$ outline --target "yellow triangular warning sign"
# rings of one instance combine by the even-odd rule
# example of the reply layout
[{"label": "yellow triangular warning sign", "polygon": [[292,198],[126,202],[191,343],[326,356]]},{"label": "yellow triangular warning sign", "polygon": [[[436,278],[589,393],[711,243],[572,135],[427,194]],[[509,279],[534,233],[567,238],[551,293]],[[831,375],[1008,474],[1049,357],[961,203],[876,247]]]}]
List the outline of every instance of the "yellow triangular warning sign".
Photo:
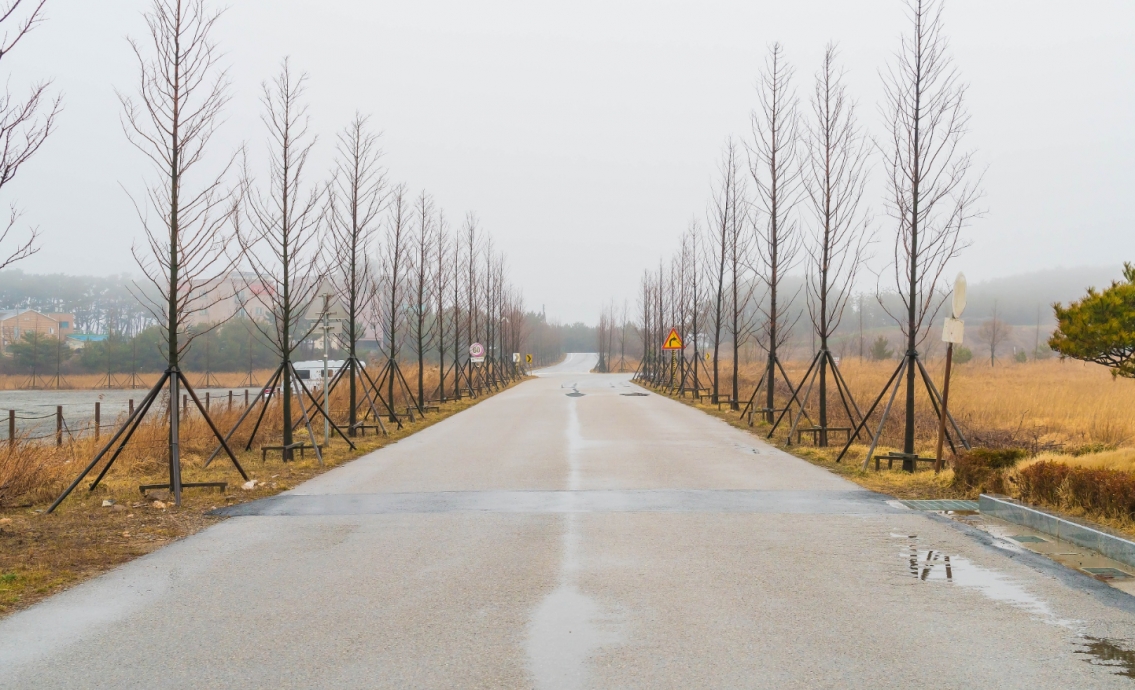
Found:
[{"label": "yellow triangular warning sign", "polygon": [[682,350],[684,346],[682,341],[676,329],[672,328],[664,341],[662,348],[664,350]]}]

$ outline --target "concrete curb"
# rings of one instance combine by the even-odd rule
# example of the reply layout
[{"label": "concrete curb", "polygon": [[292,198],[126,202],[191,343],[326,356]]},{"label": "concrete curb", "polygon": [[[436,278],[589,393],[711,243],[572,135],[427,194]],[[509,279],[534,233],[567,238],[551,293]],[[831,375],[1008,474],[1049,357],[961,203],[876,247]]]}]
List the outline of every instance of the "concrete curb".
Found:
[{"label": "concrete curb", "polygon": [[979,508],[981,513],[1027,527],[1096,551],[1112,559],[1135,566],[1135,542],[1120,537],[1023,504],[1012,499],[981,494],[979,498]]}]

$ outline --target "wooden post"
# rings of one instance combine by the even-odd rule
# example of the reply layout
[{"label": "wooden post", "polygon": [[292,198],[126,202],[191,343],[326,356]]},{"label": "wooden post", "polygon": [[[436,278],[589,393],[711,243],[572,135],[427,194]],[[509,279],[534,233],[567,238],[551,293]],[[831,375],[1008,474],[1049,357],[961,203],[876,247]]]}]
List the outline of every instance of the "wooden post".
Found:
[{"label": "wooden post", "polygon": [[181,419],[185,419],[187,415],[188,409],[188,395],[183,393],[182,398],[181,415]]},{"label": "wooden post", "polygon": [[231,411],[233,407],[233,391],[229,389],[228,394],[228,410]]},{"label": "wooden post", "polygon": [[943,460],[943,448],[946,426],[948,398],[952,364],[953,343],[949,343],[947,349],[945,375],[940,412],[940,420],[937,444],[936,459],[934,468],[936,473],[941,471]]},{"label": "wooden post", "polygon": [[206,390],[205,395],[205,411],[208,412],[210,408],[210,392]]},{"label": "wooden post", "polygon": [[97,401],[95,402],[94,417],[94,433],[96,441],[100,438],[101,416],[101,402]]},{"label": "wooden post", "polygon": [[134,409],[134,401],[133,399],[129,399],[128,404],[128,413],[129,415],[133,415]]},{"label": "wooden post", "polygon": [[8,442],[9,448],[13,449],[15,445],[16,431],[16,414],[14,409],[10,409],[8,417],[8,433],[9,431]]},{"label": "wooden post", "polygon": [[63,430],[63,407],[61,406],[57,406],[56,421],[56,432],[57,446],[62,446]]},{"label": "wooden post", "polygon": [[247,388],[246,388],[244,392],[244,406],[247,408],[249,404],[249,392]]}]

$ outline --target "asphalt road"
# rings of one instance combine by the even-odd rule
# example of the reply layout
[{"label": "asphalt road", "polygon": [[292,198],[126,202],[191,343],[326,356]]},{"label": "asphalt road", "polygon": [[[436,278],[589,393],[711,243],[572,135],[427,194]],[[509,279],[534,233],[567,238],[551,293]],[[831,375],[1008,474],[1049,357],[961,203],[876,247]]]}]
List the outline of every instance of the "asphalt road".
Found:
[{"label": "asphalt road", "polygon": [[1135,598],[945,518],[909,511],[675,401],[641,391],[624,375],[591,375],[594,358],[576,354],[540,377],[276,498],[241,507],[226,521],[0,622],[0,688],[226,688],[506,687],[511,688],[859,688],[1016,688],[1129,687],[1132,681],[1103,665],[1109,642],[1135,649]]}]

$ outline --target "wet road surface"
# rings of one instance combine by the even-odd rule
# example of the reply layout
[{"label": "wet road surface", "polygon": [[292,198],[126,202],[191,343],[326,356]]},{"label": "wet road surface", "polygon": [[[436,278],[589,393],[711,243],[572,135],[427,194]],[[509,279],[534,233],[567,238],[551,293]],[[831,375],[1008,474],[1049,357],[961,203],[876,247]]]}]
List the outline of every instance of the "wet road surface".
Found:
[{"label": "wet road surface", "polygon": [[540,376],[430,428],[271,499],[234,508],[231,519],[0,622],[0,687],[267,687],[300,688],[449,687],[570,688],[657,687],[849,688],[970,687],[1026,688],[1129,687],[1123,652],[1135,648],[1135,598],[969,526],[915,511],[860,488],[675,401],[642,392],[624,375],[588,375],[594,357],[576,355]]}]

